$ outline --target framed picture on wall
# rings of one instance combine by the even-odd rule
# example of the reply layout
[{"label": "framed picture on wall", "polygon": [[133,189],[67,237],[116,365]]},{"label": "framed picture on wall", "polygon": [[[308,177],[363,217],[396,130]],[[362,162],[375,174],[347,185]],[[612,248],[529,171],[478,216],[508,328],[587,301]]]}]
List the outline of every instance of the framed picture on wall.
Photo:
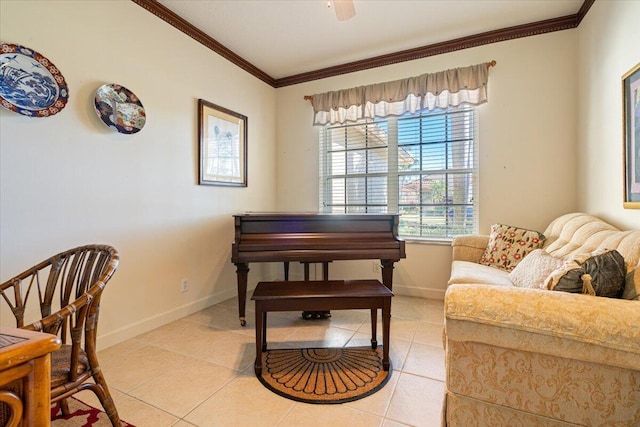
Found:
[{"label": "framed picture on wall", "polygon": [[632,209],[640,209],[640,62],[622,77],[623,93],[623,97],[624,155],[624,207]]},{"label": "framed picture on wall", "polygon": [[199,153],[199,185],[208,185],[237,186],[247,187],[247,117],[199,98],[198,103]]}]

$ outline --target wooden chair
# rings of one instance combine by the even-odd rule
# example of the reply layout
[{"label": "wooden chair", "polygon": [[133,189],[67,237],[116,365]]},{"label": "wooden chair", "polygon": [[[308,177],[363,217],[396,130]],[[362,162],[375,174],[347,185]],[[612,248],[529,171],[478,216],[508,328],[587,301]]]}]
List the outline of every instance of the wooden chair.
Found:
[{"label": "wooden chair", "polygon": [[57,254],[0,285],[0,293],[15,317],[18,328],[45,332],[59,336],[62,342],[61,348],[53,353],[51,359],[51,404],[59,402],[64,416],[69,414],[67,398],[81,390],[91,390],[97,395],[113,426],[121,427],[120,420],[96,355],[96,341],[101,294],[104,288],[118,266],[119,258],[117,251],[109,245],[85,245]]}]

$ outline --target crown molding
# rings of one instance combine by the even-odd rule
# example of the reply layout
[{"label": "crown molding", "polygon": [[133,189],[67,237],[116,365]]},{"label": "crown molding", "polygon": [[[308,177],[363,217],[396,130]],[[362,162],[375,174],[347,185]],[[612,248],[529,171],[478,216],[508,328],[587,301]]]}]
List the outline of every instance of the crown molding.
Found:
[{"label": "crown molding", "polygon": [[276,80],[260,69],[233,52],[217,41],[182,18],[178,15],[155,0],[130,0],[166,22],[203,45],[207,47],[232,63],[263,81],[271,86],[276,87]]},{"label": "crown molding", "polygon": [[483,45],[553,32],[576,28],[585,16],[595,0],[585,0],[577,14],[500,29],[416,48],[401,51],[298,74],[276,79],[236,54],[155,0],[130,0],[132,1],[249,73],[273,87],[278,88],[349,73],[419,59]]},{"label": "crown molding", "polygon": [[579,25],[591,7],[595,2],[597,0],[584,0],[584,1],[581,7],[577,13],[577,25]]},{"label": "crown molding", "polygon": [[576,14],[564,17],[551,19],[487,32],[443,42],[357,61],[282,78],[276,80],[276,87],[282,87],[339,75],[398,63],[442,54],[493,43],[568,29],[576,28]]}]

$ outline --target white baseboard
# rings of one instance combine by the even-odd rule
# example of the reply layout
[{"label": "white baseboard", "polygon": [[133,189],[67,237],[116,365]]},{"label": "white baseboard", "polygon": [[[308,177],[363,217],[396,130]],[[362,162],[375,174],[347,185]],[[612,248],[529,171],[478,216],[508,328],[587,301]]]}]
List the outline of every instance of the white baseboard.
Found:
[{"label": "white baseboard", "polygon": [[97,346],[98,350],[102,350],[174,321],[190,315],[208,307],[223,301],[237,296],[237,292],[234,288],[189,303],[171,310],[154,316],[103,335],[99,335],[97,339]]},{"label": "white baseboard", "polygon": [[[399,295],[423,298],[427,299],[444,300],[445,290],[439,289],[403,286],[394,282],[393,289],[394,294]],[[292,281],[300,281],[304,280],[302,273],[291,272],[289,278]],[[276,278],[272,271],[265,280],[271,281],[276,280],[284,280],[281,278]]]},{"label": "white baseboard", "polygon": [[418,297],[427,299],[444,300],[445,290],[440,289],[426,288],[410,287],[397,284],[393,284],[393,291],[395,295],[401,295],[405,296]]},{"label": "white baseboard", "polygon": [[[98,337],[97,344],[98,350],[102,350],[174,321],[192,314],[213,305],[237,296],[237,289],[229,289],[229,290],[212,295],[176,308],[108,333]],[[393,287],[394,294],[399,295],[440,300],[444,300],[445,291],[438,289],[429,289],[403,286],[395,283]],[[302,277],[297,277],[297,275],[292,275],[289,280],[303,280]],[[255,283],[248,290],[248,292],[255,288]],[[274,276],[271,280],[275,280]]]},{"label": "white baseboard", "polygon": [[[394,283],[393,286],[393,290],[394,294],[399,295],[423,298],[427,299],[444,300],[444,297],[446,290],[432,288],[428,288],[404,286],[400,284]],[[300,281],[304,280],[303,275],[292,272],[289,278],[292,281]],[[283,280],[280,278],[276,278],[274,274],[270,274],[265,280]]]}]

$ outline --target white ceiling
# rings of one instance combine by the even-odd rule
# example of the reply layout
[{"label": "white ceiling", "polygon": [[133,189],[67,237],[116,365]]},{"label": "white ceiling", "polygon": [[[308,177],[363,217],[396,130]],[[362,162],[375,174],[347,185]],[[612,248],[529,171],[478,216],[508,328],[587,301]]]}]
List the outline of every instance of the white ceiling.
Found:
[{"label": "white ceiling", "polygon": [[498,29],[576,14],[584,0],[354,0],[356,16],[348,21],[337,21],[333,8],[329,8],[327,0],[159,0],[160,3],[253,65],[276,79],[408,49],[420,47]]}]

